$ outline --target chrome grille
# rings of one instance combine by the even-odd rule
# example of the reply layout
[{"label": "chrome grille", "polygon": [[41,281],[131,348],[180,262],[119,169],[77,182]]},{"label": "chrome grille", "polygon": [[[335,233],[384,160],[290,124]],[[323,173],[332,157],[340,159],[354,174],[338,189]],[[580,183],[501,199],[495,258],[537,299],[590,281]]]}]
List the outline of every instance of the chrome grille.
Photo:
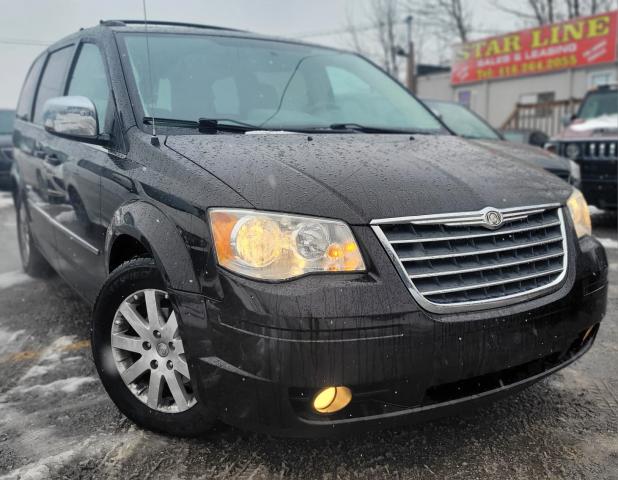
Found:
[{"label": "chrome grille", "polygon": [[[566,238],[562,209],[557,205],[500,209],[489,208],[476,212],[471,212],[378,220],[372,222],[372,227],[387,250],[407,286],[420,304],[429,310],[436,311],[455,309],[478,309],[514,302],[523,297],[529,298],[561,282],[566,273],[567,257]],[[497,210],[501,215],[503,223],[494,229],[486,223],[486,213]]]},{"label": "chrome grille", "polygon": [[567,148],[571,145],[576,145],[578,148],[577,160],[585,159],[588,160],[614,160],[618,159],[618,140],[609,140],[605,141],[601,140],[576,140],[578,141],[562,142],[559,147],[559,152],[562,156],[566,156]]}]

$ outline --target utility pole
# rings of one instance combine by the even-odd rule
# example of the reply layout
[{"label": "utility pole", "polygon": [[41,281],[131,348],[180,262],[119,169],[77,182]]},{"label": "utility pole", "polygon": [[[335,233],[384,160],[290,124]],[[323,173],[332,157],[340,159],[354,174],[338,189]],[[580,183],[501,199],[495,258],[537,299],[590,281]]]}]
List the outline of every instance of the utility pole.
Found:
[{"label": "utility pole", "polygon": [[413,19],[412,15],[406,16],[405,22],[407,25],[407,41],[408,45],[407,54],[407,73],[406,80],[407,86],[410,91],[414,93],[416,92],[416,69],[414,53],[414,47],[412,37],[412,23]]}]

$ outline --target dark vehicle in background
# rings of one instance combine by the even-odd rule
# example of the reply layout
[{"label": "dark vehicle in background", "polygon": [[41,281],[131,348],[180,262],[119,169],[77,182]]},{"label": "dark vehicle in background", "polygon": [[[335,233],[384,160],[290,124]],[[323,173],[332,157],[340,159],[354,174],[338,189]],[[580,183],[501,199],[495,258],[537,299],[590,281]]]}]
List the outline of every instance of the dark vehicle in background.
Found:
[{"label": "dark vehicle in background", "polygon": [[550,137],[545,133],[539,130],[529,129],[509,129],[507,130],[501,130],[500,133],[505,140],[516,143],[531,145],[538,147],[544,148]]},{"label": "dark vehicle in background", "polygon": [[589,203],[603,209],[616,210],[618,202],[618,85],[607,85],[598,88],[588,93],[582,102],[577,112],[570,120],[568,126],[548,143],[547,148],[576,162],[580,166],[582,179],[581,189]]},{"label": "dark vehicle in background", "polygon": [[520,390],[581,357],[593,345],[607,302],[607,262],[602,245],[592,237],[588,207],[578,190],[541,169],[515,164],[511,156],[449,134],[436,117],[400,84],[361,56],[343,51],[215,27],[151,22],[107,21],[56,42],[34,61],[21,92],[15,125],[15,199],[20,249],[25,272],[38,276],[53,268],[92,306],[92,345],[94,360],[103,385],[119,409],[132,420],[148,428],[177,435],[199,435],[218,419],[239,427],[292,436],[323,436],[391,426],[454,412]]},{"label": "dark vehicle in background", "polygon": [[579,166],[575,163],[539,148],[509,141],[482,118],[464,106],[455,102],[432,100],[422,100],[444,123],[450,129],[456,134],[493,152],[504,154],[533,165],[538,166],[554,174],[560,178],[578,187],[580,180]]},{"label": "dark vehicle in background", "polygon": [[15,114],[14,110],[0,109],[0,190],[10,190],[11,183],[10,171],[13,163],[12,144],[12,138],[14,118]]}]

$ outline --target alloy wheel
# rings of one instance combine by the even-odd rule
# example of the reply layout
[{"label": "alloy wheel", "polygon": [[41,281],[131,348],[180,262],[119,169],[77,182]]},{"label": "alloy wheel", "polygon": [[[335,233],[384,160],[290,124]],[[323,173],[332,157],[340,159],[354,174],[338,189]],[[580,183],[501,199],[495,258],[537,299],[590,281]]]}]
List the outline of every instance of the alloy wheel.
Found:
[{"label": "alloy wheel", "polygon": [[164,290],[147,289],[135,292],[123,300],[116,312],[112,325],[111,344],[114,361],[122,380],[135,397],[152,409],[167,413],[176,413],[186,411],[196,403],[196,398],[192,388],[182,340],[179,333],[176,315],[172,308],[168,295]]}]

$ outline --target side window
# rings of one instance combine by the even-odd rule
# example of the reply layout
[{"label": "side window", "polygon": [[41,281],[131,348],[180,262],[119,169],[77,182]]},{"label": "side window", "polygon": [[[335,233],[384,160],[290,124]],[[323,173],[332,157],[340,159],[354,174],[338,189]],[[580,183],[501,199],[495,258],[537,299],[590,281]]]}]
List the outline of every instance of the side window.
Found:
[{"label": "side window", "polygon": [[34,123],[42,124],[43,112],[43,106],[48,99],[62,95],[63,86],[66,72],[73,48],[70,46],[54,52],[49,56],[40,82],[35,102],[34,117]]},{"label": "side window", "polygon": [[99,49],[96,45],[89,43],[85,43],[81,46],[78,58],[70,78],[67,95],[83,96],[89,98],[95,105],[97,112],[99,128],[103,127],[105,123],[106,114],[110,97],[110,90],[102,55]]},{"label": "side window", "polygon": [[23,120],[29,121],[30,118],[35,91],[46,56],[47,55],[40,55],[31,66],[23,85],[16,111],[16,117]]}]

